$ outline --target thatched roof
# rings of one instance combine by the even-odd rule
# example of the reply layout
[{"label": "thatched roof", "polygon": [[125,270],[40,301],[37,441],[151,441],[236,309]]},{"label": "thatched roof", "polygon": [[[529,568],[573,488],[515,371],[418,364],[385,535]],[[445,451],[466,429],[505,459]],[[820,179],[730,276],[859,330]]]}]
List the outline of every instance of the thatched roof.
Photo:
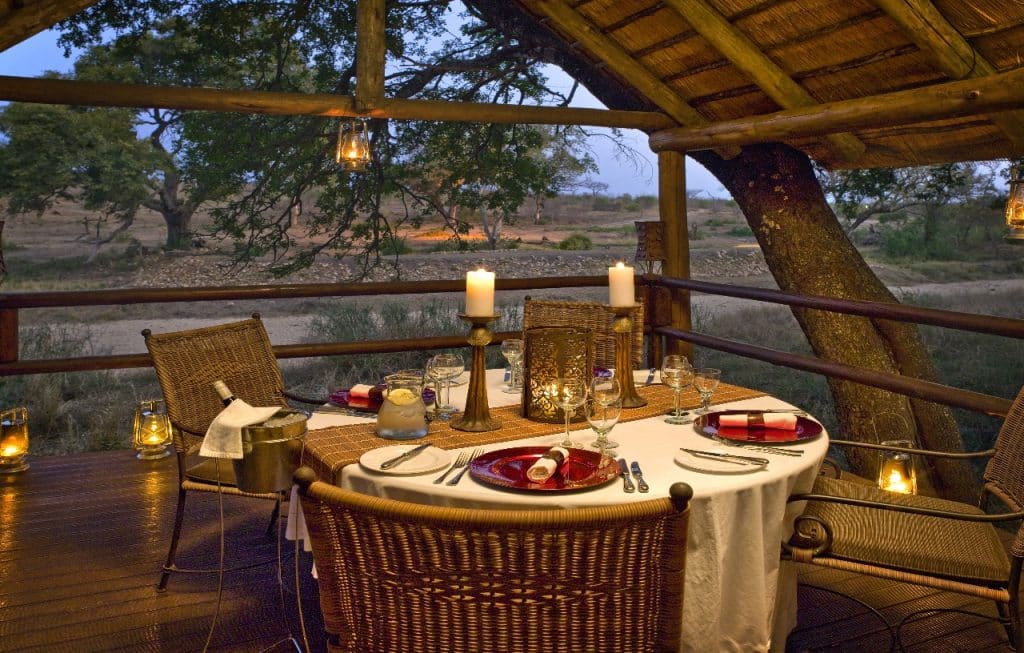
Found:
[{"label": "thatched roof", "polygon": [[[707,140],[727,153],[722,134],[749,131],[746,142],[781,139],[831,167],[905,166],[949,161],[993,159],[1024,156],[1024,94],[1016,89],[1024,82],[1024,0],[514,0],[537,24],[568,44],[603,75],[634,90],[662,115],[649,118],[623,114],[610,123],[656,130],[653,126],[712,127],[724,122],[717,137],[696,138],[693,128],[658,134],[651,141],[661,147],[707,147]],[[7,0],[0,4],[0,51],[92,4],[97,0]],[[766,122],[748,119],[769,116],[782,119],[793,115],[818,120],[837,116],[847,130],[807,126],[781,131],[761,131]],[[410,117],[425,110],[422,106],[388,106],[372,115]],[[353,111],[351,104],[324,110],[322,104],[301,111],[337,115]],[[991,98],[1002,93],[1013,95],[994,104]],[[300,112],[295,103],[275,110]],[[20,99],[17,93],[5,92],[7,99]],[[179,106],[200,100],[187,97]]]}]

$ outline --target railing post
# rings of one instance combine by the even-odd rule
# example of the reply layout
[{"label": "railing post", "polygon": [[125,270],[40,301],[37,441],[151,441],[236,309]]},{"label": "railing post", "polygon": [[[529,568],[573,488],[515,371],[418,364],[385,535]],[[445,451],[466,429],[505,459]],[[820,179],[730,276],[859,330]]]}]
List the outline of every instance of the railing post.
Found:
[{"label": "railing post", "polygon": [[[689,280],[690,274],[689,248],[686,207],[685,172],[685,153],[676,151],[664,151],[658,153],[659,177],[659,215],[664,228],[666,260],[662,271],[667,276]],[[689,332],[692,325],[690,295],[688,290],[672,289],[671,322],[673,328]],[[670,338],[666,348],[667,353],[681,353],[693,361],[693,349],[692,344]]]},{"label": "railing post", "polygon": [[0,363],[4,363],[17,361],[19,352],[18,331],[18,309],[0,309]]}]

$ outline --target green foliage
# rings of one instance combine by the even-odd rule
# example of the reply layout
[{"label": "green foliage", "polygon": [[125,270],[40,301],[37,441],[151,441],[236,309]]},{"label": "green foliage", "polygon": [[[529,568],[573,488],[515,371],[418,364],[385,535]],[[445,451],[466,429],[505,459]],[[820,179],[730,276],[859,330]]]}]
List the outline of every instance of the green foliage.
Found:
[{"label": "green foliage", "polygon": [[394,234],[388,234],[382,241],[380,245],[380,253],[384,256],[391,256],[412,253],[412,248],[407,245],[405,237],[399,237]]},{"label": "green foliage", "polygon": [[728,236],[739,237],[751,237],[754,235],[749,225],[746,224],[742,225],[733,227],[726,232]]},{"label": "green foliage", "polygon": [[590,238],[583,234],[576,233],[569,236],[560,241],[557,249],[571,251],[585,251],[593,248],[593,244]]}]

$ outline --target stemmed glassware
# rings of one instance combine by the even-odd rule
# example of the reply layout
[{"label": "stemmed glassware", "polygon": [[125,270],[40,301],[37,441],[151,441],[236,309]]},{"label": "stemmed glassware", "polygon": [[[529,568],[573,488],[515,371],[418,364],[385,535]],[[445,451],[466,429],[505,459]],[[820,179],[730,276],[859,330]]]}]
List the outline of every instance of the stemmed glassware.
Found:
[{"label": "stemmed glassware", "polygon": [[501,352],[505,358],[509,362],[510,370],[510,375],[508,385],[502,390],[506,393],[519,393],[522,389],[522,359],[524,352],[524,341],[520,339],[506,339],[501,344]]},{"label": "stemmed glassware", "polygon": [[[616,377],[595,376],[590,382],[590,396],[597,408],[609,407],[617,402],[621,411],[621,386]],[[617,413],[615,419],[602,434],[590,419],[589,409],[586,416],[599,437],[594,446],[600,449],[618,447],[617,443],[609,442],[606,436],[618,419]]]},{"label": "stemmed glassware", "polygon": [[702,403],[701,407],[696,412],[699,414],[707,414],[710,410],[710,401],[713,394],[720,382],[721,370],[713,368],[702,368],[697,370],[694,376],[694,385],[700,395]]},{"label": "stemmed glassware", "polygon": [[674,395],[674,409],[673,414],[665,419],[666,424],[686,424],[690,421],[681,415],[680,408],[681,391],[692,383],[694,378],[694,370],[685,356],[672,354],[664,357],[661,370],[661,376],[662,382],[672,388]]},{"label": "stemmed glassware", "polygon": [[587,386],[582,380],[575,378],[558,378],[543,385],[543,393],[551,402],[562,408],[564,414],[565,436],[560,446],[568,448],[574,446],[570,436],[570,420],[576,409],[586,401],[588,390]]},{"label": "stemmed glassware", "polygon": [[[427,368],[428,375],[435,380],[438,385],[438,395],[436,399],[436,413],[441,419],[446,420],[457,410],[450,400],[450,390],[452,381],[466,370],[462,355],[451,353],[442,353],[432,357],[428,363]],[[440,391],[443,387],[443,400]]]},{"label": "stemmed glassware", "polygon": [[599,401],[595,396],[586,401],[585,413],[588,423],[598,436],[591,446],[597,448],[602,455],[614,455],[613,449],[619,445],[615,442],[610,441],[607,436],[620,419],[622,404],[621,398],[606,402]]}]

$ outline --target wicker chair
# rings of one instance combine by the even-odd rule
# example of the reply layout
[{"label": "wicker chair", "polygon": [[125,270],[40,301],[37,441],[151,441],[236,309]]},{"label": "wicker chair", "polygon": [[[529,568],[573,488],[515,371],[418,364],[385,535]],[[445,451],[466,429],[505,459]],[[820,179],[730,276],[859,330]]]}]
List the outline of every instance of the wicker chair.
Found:
[{"label": "wicker chair", "polygon": [[[609,307],[599,303],[574,301],[542,300],[525,297],[522,330],[538,327],[573,327],[590,329],[594,334],[595,352],[595,364],[604,367],[615,367],[615,335],[612,329],[614,314]],[[641,301],[632,313],[633,327],[631,343],[633,365],[639,367],[644,365],[644,307]]]},{"label": "wicker chair", "polygon": [[[983,476],[984,482],[978,506],[924,496],[895,494],[861,483],[820,476],[810,494],[791,496],[790,501],[809,501],[802,515],[797,519],[795,536],[783,546],[783,558],[969,595],[996,601],[1000,621],[1017,651],[1024,651],[1020,635],[1019,584],[1024,554],[1024,525],[1019,524],[1009,554],[993,523],[1024,520],[1024,388],[1021,388],[999,432],[994,449],[972,453],[943,453],[914,449],[915,454],[951,457],[989,457]],[[990,515],[983,508],[993,496],[1012,511]],[[844,445],[883,449],[889,447],[844,441]]]},{"label": "wicker chair", "polygon": [[514,651],[518,653],[570,653],[576,651],[678,651],[681,633],[681,610],[690,487],[680,482],[672,486],[671,497],[615,506],[558,510],[478,510],[429,506],[367,496],[317,481],[311,469],[302,467],[296,474],[320,584],[320,595],[329,652],[391,653],[433,651]]},{"label": "wicker chair", "polygon": [[[173,441],[178,461],[179,489],[175,520],[167,557],[158,586],[159,591],[165,589],[171,572],[207,572],[215,569],[184,569],[176,566],[175,558],[184,518],[187,492],[191,491],[210,492],[276,501],[267,534],[273,534],[280,509],[280,493],[246,493],[236,488],[234,470],[229,461],[199,458],[197,454],[203,437],[211,422],[224,407],[211,382],[222,379],[236,396],[255,406],[286,406],[289,398],[312,403],[320,403],[285,393],[282,377],[267,334],[258,314],[247,320],[179,332],[156,334],[147,329],[142,332],[162,390],[173,429]],[[233,567],[246,568],[263,562]]]}]

